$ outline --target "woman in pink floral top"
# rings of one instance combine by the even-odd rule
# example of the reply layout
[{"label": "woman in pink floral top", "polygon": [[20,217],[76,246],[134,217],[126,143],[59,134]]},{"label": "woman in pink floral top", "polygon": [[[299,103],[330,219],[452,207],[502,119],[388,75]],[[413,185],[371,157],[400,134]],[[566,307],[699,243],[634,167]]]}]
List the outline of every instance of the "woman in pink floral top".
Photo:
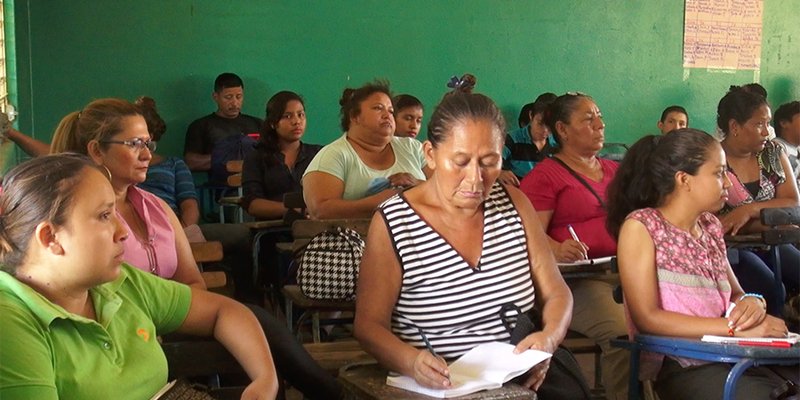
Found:
[{"label": "woman in pink floral top", "polygon": [[[665,136],[648,136],[638,141],[626,155],[609,190],[609,206],[608,227],[613,236],[618,236],[618,255],[620,278],[625,291],[625,303],[630,335],[639,332],[658,335],[697,338],[705,334],[751,337],[786,337],[787,329],[784,321],[766,314],[764,300],[752,294],[744,294],[727,260],[722,225],[712,213],[720,209],[727,199],[731,183],[726,174],[725,154],[717,140],[704,132],[692,129],[682,129]],[[731,365],[645,354],[642,360],[642,379],[656,379],[655,388],[661,398],[721,398],[725,379]],[[766,398],[776,385],[772,377],[755,368],[748,371],[737,384],[737,397],[742,398]],[[726,311],[732,302],[735,306],[726,318]]]}]

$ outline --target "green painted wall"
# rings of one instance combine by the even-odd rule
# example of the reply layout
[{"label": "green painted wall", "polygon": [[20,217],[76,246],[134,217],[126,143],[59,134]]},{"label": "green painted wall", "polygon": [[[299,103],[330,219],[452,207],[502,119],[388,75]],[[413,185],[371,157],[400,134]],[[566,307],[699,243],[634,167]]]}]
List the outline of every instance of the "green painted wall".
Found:
[{"label": "green painted wall", "polygon": [[643,134],[654,131],[661,109],[676,102],[689,109],[693,127],[713,129],[716,104],[729,85],[759,80],[768,88],[773,105],[800,97],[800,29],[796,12],[797,0],[765,0],[762,63],[760,76],[751,71],[728,72],[682,69],[683,1],[583,0],[539,1],[495,0],[439,1],[421,0],[399,1],[355,0],[330,1],[200,0],[87,1],[83,0],[16,0],[18,81],[21,128],[47,141],[61,116],[96,98],[114,96],[132,99],[143,93],[155,97],[169,128],[162,147],[164,153],[181,154],[186,126],[190,121],[213,110],[210,94],[214,77],[222,71],[235,71],[246,80],[245,112],[263,117],[264,103],[274,92],[288,88],[304,95],[309,118],[307,140],[325,144],[339,135],[337,102],[342,89],[379,77],[389,78],[395,91],[417,94],[427,106],[428,114],[446,89],[449,76],[469,71],[478,77],[477,90],[493,97],[515,124],[518,108],[544,91],[582,91],[594,96],[606,118],[608,141],[631,142]]}]

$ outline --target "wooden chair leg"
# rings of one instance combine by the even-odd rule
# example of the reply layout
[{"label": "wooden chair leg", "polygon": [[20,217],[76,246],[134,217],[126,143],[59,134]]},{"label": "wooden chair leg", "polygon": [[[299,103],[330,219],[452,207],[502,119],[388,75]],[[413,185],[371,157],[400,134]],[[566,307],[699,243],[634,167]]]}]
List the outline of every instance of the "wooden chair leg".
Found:
[{"label": "wooden chair leg", "polygon": [[601,357],[601,353],[597,351],[594,355],[594,363],[595,367],[594,370],[595,389],[599,389],[603,387],[602,384],[602,376]]},{"label": "wooden chair leg", "polygon": [[293,303],[291,299],[287,298],[285,300],[285,307],[286,315],[287,327],[290,333],[293,333]]},{"label": "wooden chair leg", "polygon": [[312,314],[312,335],[314,343],[321,343],[320,324],[320,312],[315,310]]}]

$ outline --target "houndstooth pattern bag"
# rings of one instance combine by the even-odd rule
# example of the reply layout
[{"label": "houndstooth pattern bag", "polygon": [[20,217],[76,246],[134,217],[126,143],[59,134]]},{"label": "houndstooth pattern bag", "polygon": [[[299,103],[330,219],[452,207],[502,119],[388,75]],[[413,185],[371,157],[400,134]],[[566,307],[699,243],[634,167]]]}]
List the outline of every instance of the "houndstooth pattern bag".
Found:
[{"label": "houndstooth pattern bag", "polygon": [[300,263],[297,280],[304,295],[312,299],[325,300],[340,300],[351,301],[355,299],[356,286],[358,278],[358,270],[365,244],[360,234],[353,229],[339,227],[322,232],[313,237],[305,248]]}]

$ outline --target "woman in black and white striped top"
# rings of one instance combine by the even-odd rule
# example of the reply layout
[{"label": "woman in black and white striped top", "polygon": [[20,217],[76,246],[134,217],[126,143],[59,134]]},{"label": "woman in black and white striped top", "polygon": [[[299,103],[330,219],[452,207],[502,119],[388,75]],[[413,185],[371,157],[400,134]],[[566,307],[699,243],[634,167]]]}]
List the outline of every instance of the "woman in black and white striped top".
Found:
[{"label": "woman in black and white striped top", "polygon": [[[571,318],[572,297],[558,270],[535,212],[527,198],[518,189],[495,182],[501,171],[504,124],[501,112],[489,98],[483,95],[454,92],[445,96],[432,115],[424,148],[426,160],[433,173],[427,181],[384,202],[373,218],[368,235],[369,239],[361,265],[356,308],[355,333],[361,344],[387,368],[415,378],[419,384],[435,388],[450,387],[446,363],[426,349],[426,339],[438,355],[454,359],[478,344],[494,341],[509,341],[510,336],[501,319],[501,307],[511,303],[524,312],[533,308],[535,298],[543,318],[542,330],[529,335],[517,345],[518,352],[532,347],[552,353],[563,339]],[[548,362],[535,366],[523,384],[537,390],[547,372]]]}]

